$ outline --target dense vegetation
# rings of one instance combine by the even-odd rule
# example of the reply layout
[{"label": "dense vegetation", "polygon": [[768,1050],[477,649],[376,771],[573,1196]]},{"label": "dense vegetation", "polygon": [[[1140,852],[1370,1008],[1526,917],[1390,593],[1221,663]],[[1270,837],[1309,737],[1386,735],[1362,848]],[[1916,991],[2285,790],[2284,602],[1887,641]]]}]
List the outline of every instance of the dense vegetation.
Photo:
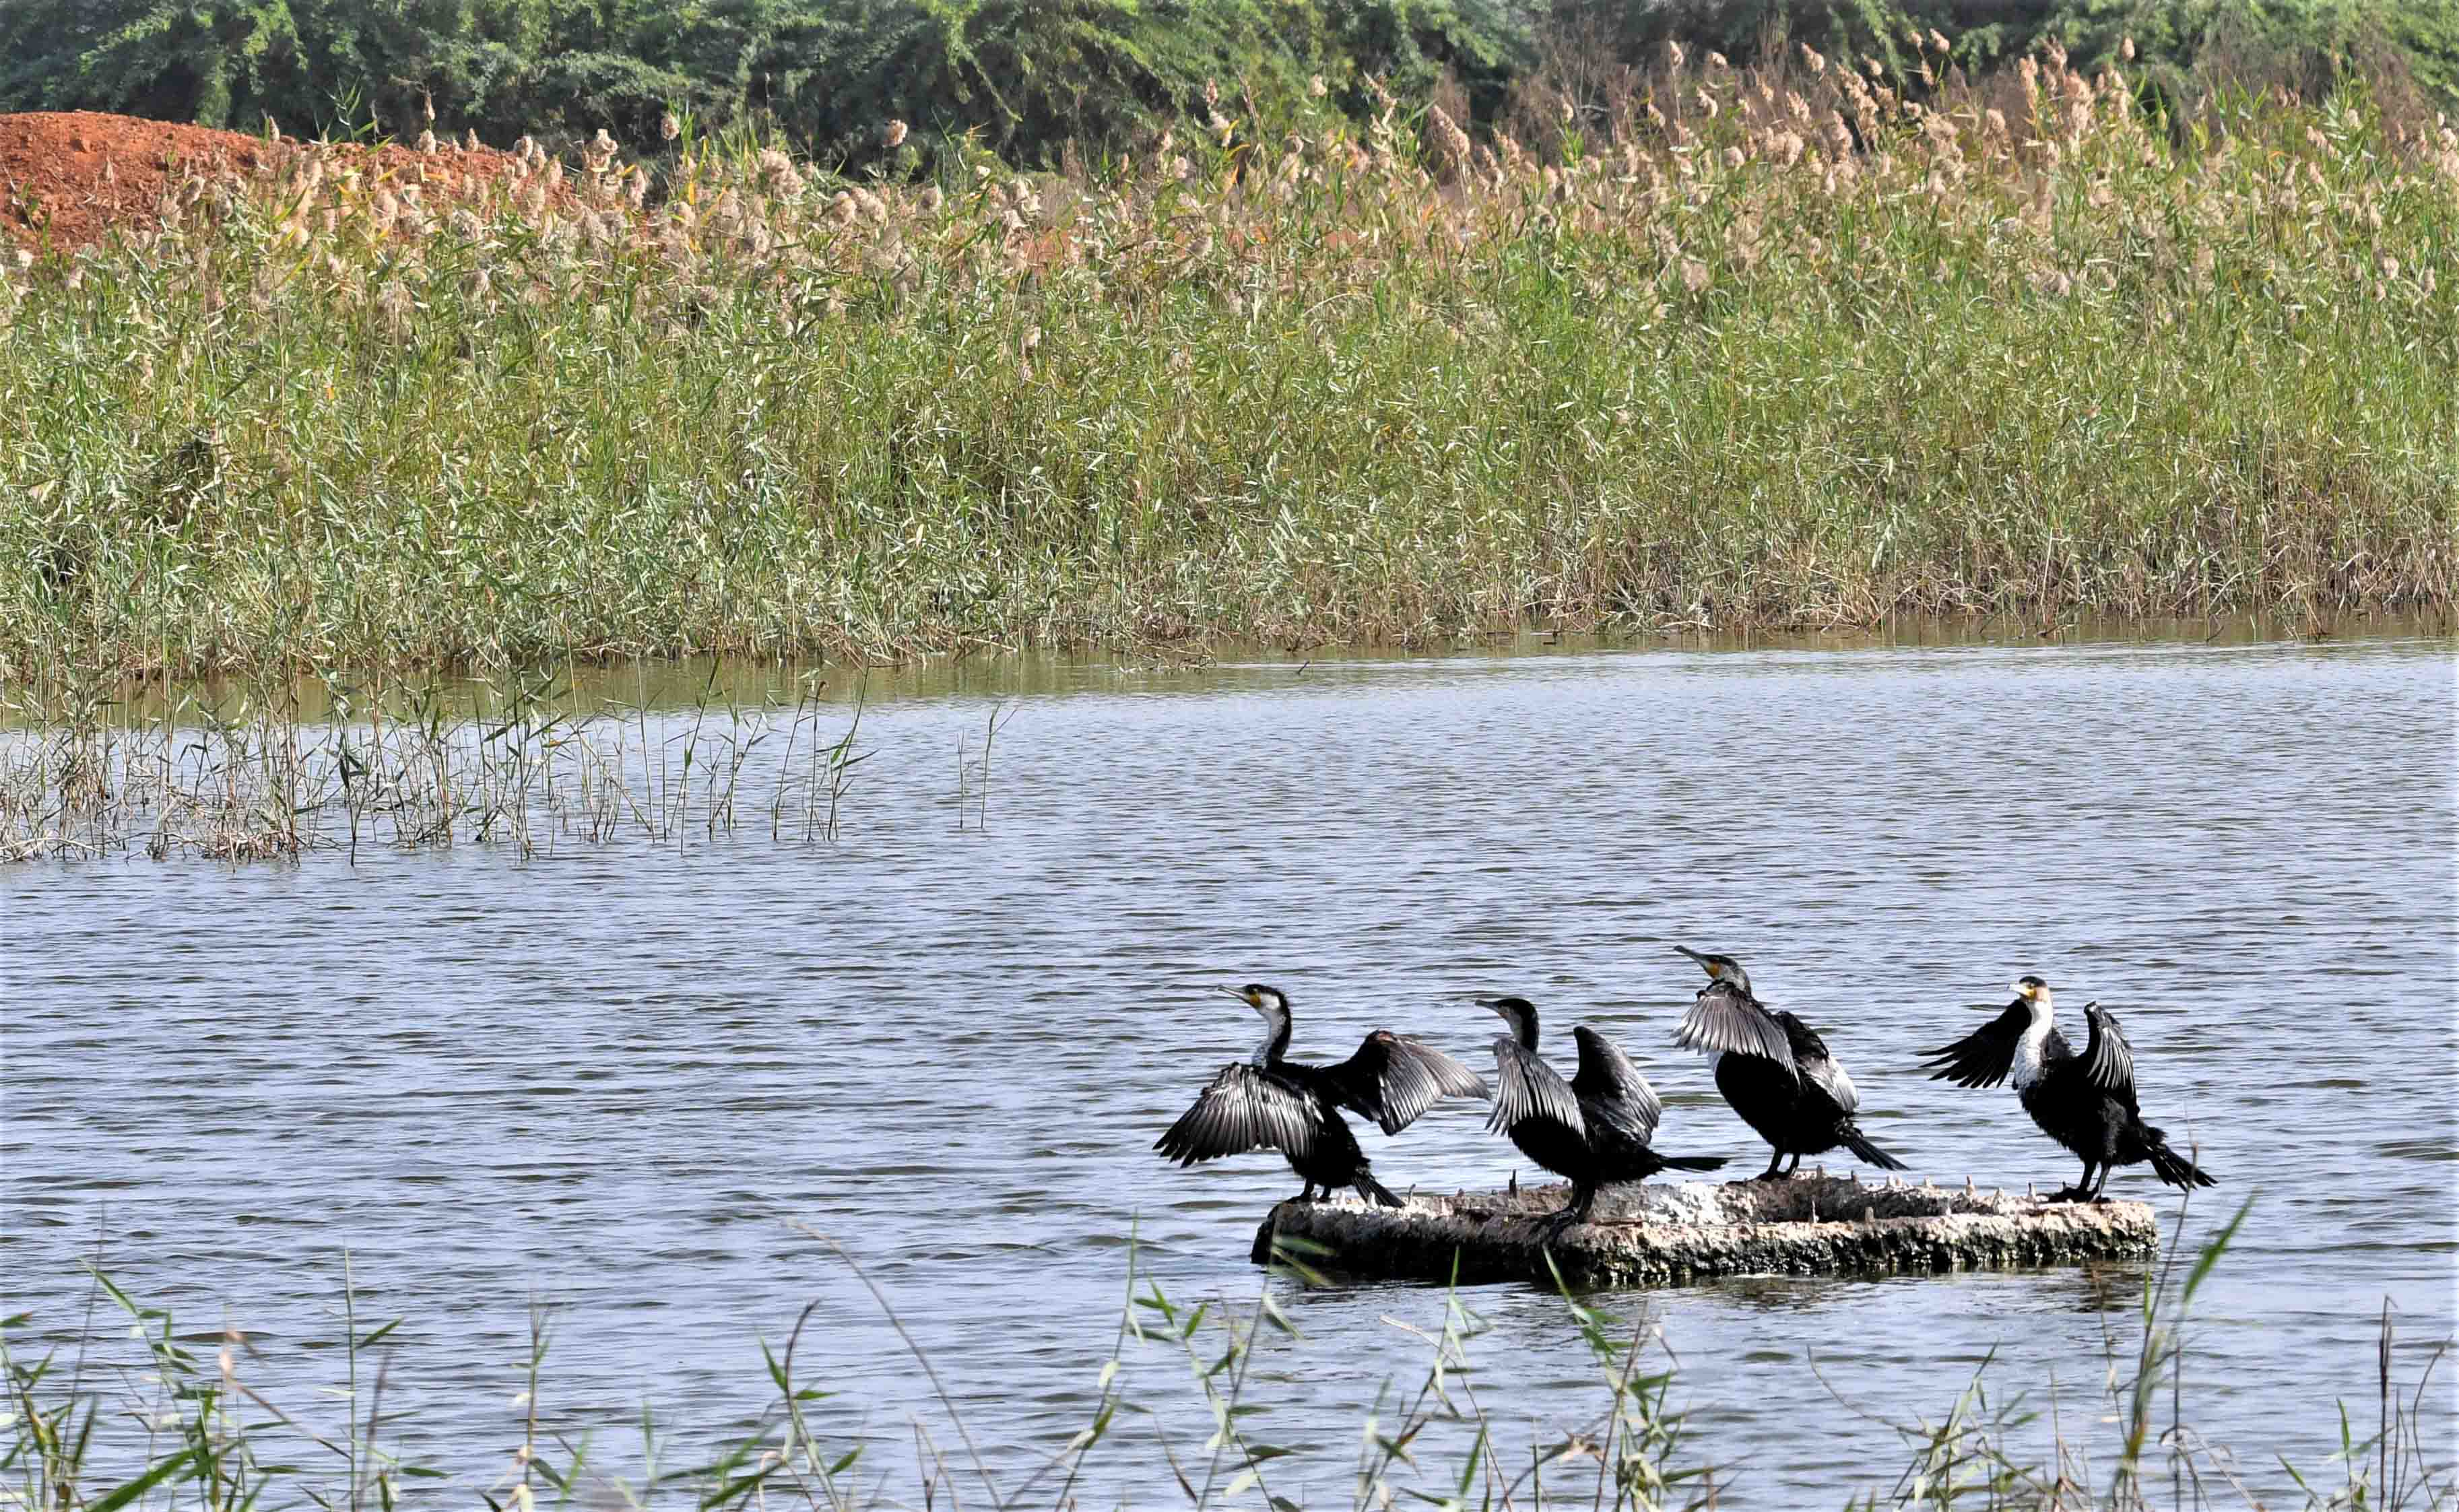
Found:
[{"label": "dense vegetation", "polygon": [[525,133],[571,141],[606,128],[635,149],[652,149],[668,110],[709,127],[757,123],[825,161],[858,162],[876,153],[883,121],[910,121],[926,158],[943,137],[970,133],[1018,164],[1053,164],[1069,146],[1093,158],[1144,144],[1172,118],[1208,116],[1208,86],[1232,96],[1228,114],[1273,127],[1296,113],[1318,77],[1357,122],[1377,109],[1368,77],[1415,101],[1447,78],[1478,123],[1499,118],[1548,75],[1654,64],[1669,39],[1748,65],[1804,43],[1829,55],[1873,56],[1901,73],[1920,62],[1917,38],[1940,32],[1966,69],[1999,66],[2053,39],[2087,70],[2133,46],[2138,81],[2178,112],[2222,77],[2292,80],[2311,95],[2351,66],[2406,75],[2427,97],[2459,102],[2459,0],[712,0],[683,7],[657,0],[13,0],[0,10],[0,110],[96,109],[255,130],[269,117],[295,134],[416,136],[431,106],[439,131],[506,142]]},{"label": "dense vegetation", "polygon": [[836,178],[774,150],[683,140],[655,194],[637,164],[521,158],[502,178],[369,175],[313,149],[253,179],[195,164],[159,236],[0,277],[0,677],[68,681],[87,671],[536,663],[577,654],[918,655],[984,646],[1437,638],[1528,622],[1634,626],[1868,623],[1897,612],[2336,613],[2452,601],[2459,447],[2459,129],[2385,115],[2359,91],[2308,106],[2269,94],[2223,103],[2189,141],[2144,116],[2122,74],[2034,65],[1908,101],[1889,77],[1812,53],[1791,74],[1690,60],[1631,94],[1567,99],[1545,136],[1473,142],[1439,105],[1355,129],[1333,109],[1285,136],[1190,131],[1109,170],[1016,177],[986,158],[922,187]]}]

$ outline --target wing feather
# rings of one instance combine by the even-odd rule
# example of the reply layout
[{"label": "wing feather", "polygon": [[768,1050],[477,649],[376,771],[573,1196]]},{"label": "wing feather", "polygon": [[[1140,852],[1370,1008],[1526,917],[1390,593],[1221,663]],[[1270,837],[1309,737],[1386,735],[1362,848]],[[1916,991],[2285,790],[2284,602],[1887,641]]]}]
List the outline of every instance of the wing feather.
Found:
[{"label": "wing feather", "polygon": [[1226,1065],[1188,1108],[1154,1144],[1160,1153],[1183,1166],[1263,1148],[1278,1149],[1301,1161],[1312,1153],[1327,1115],[1312,1096],[1250,1062]]},{"label": "wing feather", "polygon": [[1579,1067],[1569,1086],[1589,1124],[1610,1124],[1640,1144],[1649,1144],[1662,1117],[1662,1102],[1645,1076],[1619,1049],[1593,1029],[1584,1025],[1573,1030],[1579,1052]]},{"label": "wing feather", "polygon": [[1586,1128],[1578,1100],[1571,1089],[1545,1060],[1508,1035],[1497,1037],[1493,1042],[1498,1073],[1493,1108],[1487,1126],[1490,1131],[1503,1132],[1533,1117],[1550,1120],[1585,1136]]},{"label": "wing feather", "polygon": [[1774,1015],[1786,1033],[1798,1075],[1827,1096],[1843,1113],[1850,1115],[1858,1109],[1858,1091],[1842,1066],[1829,1052],[1822,1039],[1795,1014],[1787,1010]]},{"label": "wing feather", "polygon": [[1386,1135],[1398,1133],[1442,1097],[1491,1097],[1485,1082],[1456,1059],[1416,1039],[1378,1029],[1369,1034],[1350,1060],[1328,1069],[1340,1104],[1376,1121]]},{"label": "wing feather", "polygon": [[2139,1112],[2133,1082],[2133,1056],[2130,1044],[2113,1016],[2094,1003],[2088,1003],[2084,1010],[2090,1032],[2082,1064],[2087,1078],[2133,1112]]},{"label": "wing feather", "polygon": [[1929,1071],[1931,1080],[1946,1080],[1957,1085],[1971,1088],[1996,1085],[2009,1075],[2018,1045],[2030,1020],[2030,1005],[2019,999],[1989,1022],[1966,1036],[1944,1046],[1922,1052],[1926,1058],[1922,1068]]},{"label": "wing feather", "polygon": [[1674,1037],[1676,1045],[1707,1052],[1759,1056],[1796,1071],[1793,1053],[1782,1026],[1756,1000],[1728,982],[1716,981],[1701,990]]}]

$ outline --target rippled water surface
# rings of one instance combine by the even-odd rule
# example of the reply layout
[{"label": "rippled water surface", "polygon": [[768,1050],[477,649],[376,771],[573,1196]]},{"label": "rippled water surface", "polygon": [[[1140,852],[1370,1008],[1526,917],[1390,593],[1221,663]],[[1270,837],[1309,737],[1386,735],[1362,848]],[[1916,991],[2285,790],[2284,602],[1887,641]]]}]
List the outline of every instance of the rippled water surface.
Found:
[{"label": "rippled water surface", "polygon": [[[1335,1059],[1377,1023],[1416,1031],[1483,1065],[1494,1024],[1467,997],[1516,990],[1547,1008],[1559,1056],[1575,1020],[1608,1026],[1665,1094],[1667,1148],[1765,1158],[1671,1033],[1693,985],[1674,941],[1739,955],[1766,997],[1820,1025],[1860,1086],[1871,1134],[1940,1181],[2062,1185],[2076,1173],[2006,1093],[1928,1083],[1914,1066],[2028,969],[2117,1010],[2134,1041],[2145,1108],[2223,1177],[2194,1227],[2255,1204],[2192,1329],[2193,1416],[2268,1491],[2285,1485],[2272,1453],[2321,1468],[2343,1396],[2371,1418],[2377,1313],[2391,1301],[2407,1376],[2454,1327],[2452,685],[2448,640],[2300,644],[2158,644],[1548,654],[1152,671],[991,669],[870,704],[841,843],[565,844],[524,865],[496,850],[314,856],[297,867],[136,862],[26,866],[0,874],[6,919],[5,1311],[33,1313],[16,1346],[76,1339],[88,1312],[87,1257],[195,1332],[248,1328],[268,1391],[334,1384],[345,1253],[365,1318],[406,1317],[389,1346],[386,1432],[482,1486],[515,1444],[531,1301],[552,1316],[544,1419],[635,1470],[643,1401],[684,1461],[753,1420],[767,1393],[759,1351],[813,1304],[798,1353],[830,1436],[871,1438],[873,1474],[914,1501],[912,1421],[955,1443],[921,1373],[823,1233],[867,1267],[939,1370],[994,1472],[1015,1485],[1084,1421],[1122,1307],[1130,1241],[1173,1295],[1252,1297],[1254,1224],[1296,1181],[1268,1155],[1180,1172],[1147,1147],[1216,1065],[1250,1053],[1256,1020],[1207,984],[1261,978],[1290,992],[1302,1057]],[[1838,1504],[1902,1463],[1881,1416],[1941,1415],[1986,1355],[2001,1391],[2048,1389],[2088,1421],[2109,1347],[2133,1349],[2139,1270],[1940,1277],[1739,1280],[1637,1295],[1679,1356],[1697,1456],[1729,1466],[1733,1505]],[[1346,1505],[1360,1423],[1385,1379],[1415,1380],[1443,1297],[1422,1287],[1273,1285],[1303,1337],[1270,1342],[1250,1389],[1284,1497]],[[1470,1289],[1480,1397],[1517,1452],[1595,1418],[1595,1375],[1559,1298],[1507,1285]],[[1155,1423],[1201,1440],[1184,1365],[1159,1346],[1128,1347],[1128,1389],[1158,1409],[1091,1462],[1091,1501],[1157,1502]],[[1459,1103],[1368,1149],[1394,1187],[1500,1185],[1522,1162]],[[1006,693],[983,828],[958,828],[957,752]],[[2425,1396],[2432,1439],[2450,1434],[2449,1372]],[[2138,1166],[2112,1193],[2177,1204]]]}]

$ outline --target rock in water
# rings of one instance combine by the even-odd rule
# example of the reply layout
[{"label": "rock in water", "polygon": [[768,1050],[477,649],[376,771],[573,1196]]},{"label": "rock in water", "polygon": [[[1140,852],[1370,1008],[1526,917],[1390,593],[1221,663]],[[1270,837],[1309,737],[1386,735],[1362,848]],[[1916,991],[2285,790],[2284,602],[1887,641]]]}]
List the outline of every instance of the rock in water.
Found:
[{"label": "rock in water", "polygon": [[[1944,1271],[2155,1256],[2159,1230],[2154,1210],[2146,1203],[2052,1204],[2034,1197],[1924,1186],[1863,1184],[1853,1178],[1818,1175],[1776,1183],[1682,1183],[1606,1189],[1592,1221],[1563,1230],[1549,1243],[1565,1282],[1581,1287],[1666,1285],[1729,1274],[1821,1274]],[[1545,1219],[1567,1202],[1567,1187],[1558,1186],[1412,1199],[1398,1210],[1372,1208],[1352,1200],[1278,1204],[1258,1231],[1251,1258],[1266,1265],[1275,1234],[1311,1242],[1327,1252],[1309,1263],[1349,1274],[1469,1283],[1525,1278],[1549,1285]]]}]

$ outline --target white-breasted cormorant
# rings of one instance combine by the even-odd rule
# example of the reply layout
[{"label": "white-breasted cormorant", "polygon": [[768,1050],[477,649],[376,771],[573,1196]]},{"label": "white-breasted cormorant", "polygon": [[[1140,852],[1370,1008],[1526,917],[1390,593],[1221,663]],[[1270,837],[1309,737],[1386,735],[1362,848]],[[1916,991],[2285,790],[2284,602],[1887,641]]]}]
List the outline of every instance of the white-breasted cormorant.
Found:
[{"label": "white-breasted cormorant", "polygon": [[2049,1201],[2099,1201],[2112,1168],[2149,1161],[2161,1182],[2183,1188],[2215,1186],[2216,1180],[2169,1147],[2164,1131],[2142,1122],[2134,1090],[2132,1049],[2113,1017],[2093,1002],[2082,1009],[2090,1030],[2085,1050],[2077,1055],[2053,1024],[2052,991],[2039,976],[2027,975],[2012,985],[2017,998],[1994,1020],[1958,1041],[1924,1053],[1933,1078],[1967,1087],[1989,1086],[2011,1077],[2023,1106],[2044,1131],[2085,1161],[2078,1183],[2052,1195]]},{"label": "white-breasted cormorant", "polygon": [[1734,1109],[1773,1147],[1770,1166],[1757,1180],[1773,1180],[1797,1171],[1801,1159],[1841,1146],[1880,1169],[1901,1170],[1906,1166],[1872,1143],[1857,1125],[1858,1090],[1819,1036],[1790,1011],[1771,1011],[1754,996],[1746,971],[1729,956],[1703,954],[1676,946],[1677,951],[1701,965],[1709,976],[1675,1037],[1675,1044],[1708,1053],[1717,1087]]},{"label": "white-breasted cormorant", "polygon": [[1443,1096],[1489,1097],[1487,1085],[1459,1060],[1416,1040],[1377,1028],[1348,1060],[1326,1067],[1286,1060],[1293,1024],[1285,995],[1274,987],[1251,983],[1229,991],[1264,1018],[1268,1035],[1251,1061],[1226,1065],[1154,1146],[1182,1166],[1263,1148],[1279,1149],[1306,1184],[1299,1200],[1312,1202],[1319,1186],[1327,1199],[1336,1187],[1350,1186],[1377,1204],[1398,1208],[1403,1203],[1374,1179],[1368,1159],[1338,1111],[1344,1107],[1375,1120],[1386,1134],[1397,1134]]},{"label": "white-breasted cormorant", "polygon": [[1663,1113],[1660,1100],[1642,1073],[1612,1044],[1587,1025],[1574,1028],[1579,1069],[1566,1084],[1538,1052],[1539,1011],[1524,998],[1478,998],[1478,1003],[1503,1018],[1511,1032],[1493,1040],[1499,1077],[1488,1129],[1505,1134],[1532,1163],[1571,1182],[1572,1200],[1550,1220],[1557,1228],[1587,1220],[1602,1186],[1641,1181],[1667,1168],[1704,1171],[1723,1166],[1727,1158],[1665,1156],[1650,1144]]}]

